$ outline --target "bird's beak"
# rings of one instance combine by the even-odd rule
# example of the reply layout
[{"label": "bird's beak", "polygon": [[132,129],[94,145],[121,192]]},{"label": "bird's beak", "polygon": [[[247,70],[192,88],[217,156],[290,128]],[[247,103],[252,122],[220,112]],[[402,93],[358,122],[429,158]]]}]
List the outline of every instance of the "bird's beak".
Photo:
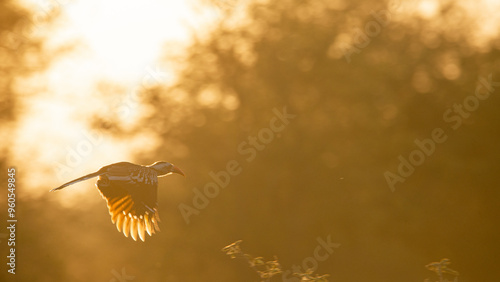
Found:
[{"label": "bird's beak", "polygon": [[183,176],[185,176],[185,175],[182,170],[175,166],[173,166],[171,170],[171,172],[179,174]]}]

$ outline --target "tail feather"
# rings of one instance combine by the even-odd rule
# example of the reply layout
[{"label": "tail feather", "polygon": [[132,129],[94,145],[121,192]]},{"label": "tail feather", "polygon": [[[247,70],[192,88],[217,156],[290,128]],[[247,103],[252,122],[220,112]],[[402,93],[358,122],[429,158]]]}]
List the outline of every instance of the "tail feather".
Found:
[{"label": "tail feather", "polygon": [[73,180],[62,185],[58,187],[51,190],[49,191],[52,192],[53,192],[64,188],[71,185],[88,179],[104,174],[106,172],[104,172],[100,170],[99,171],[89,174]]}]

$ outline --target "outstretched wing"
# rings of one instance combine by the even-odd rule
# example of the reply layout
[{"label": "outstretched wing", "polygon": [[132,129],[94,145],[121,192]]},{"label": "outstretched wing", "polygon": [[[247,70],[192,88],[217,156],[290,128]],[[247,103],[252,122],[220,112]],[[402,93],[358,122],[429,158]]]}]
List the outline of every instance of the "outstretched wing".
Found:
[{"label": "outstretched wing", "polygon": [[119,232],[123,232],[126,237],[130,234],[133,239],[137,241],[137,235],[144,242],[146,231],[150,236],[160,229],[158,225],[159,219],[157,197],[157,188],[158,182],[156,172],[153,170],[142,166],[118,165],[119,166],[109,167],[107,173],[99,176],[96,185],[102,197],[106,200],[112,222],[115,224]]}]

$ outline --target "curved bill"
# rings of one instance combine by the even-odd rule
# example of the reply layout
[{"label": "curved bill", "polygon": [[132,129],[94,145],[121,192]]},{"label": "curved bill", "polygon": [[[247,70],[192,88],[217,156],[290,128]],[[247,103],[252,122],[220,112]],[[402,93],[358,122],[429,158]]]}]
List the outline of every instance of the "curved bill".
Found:
[{"label": "curved bill", "polygon": [[171,170],[171,172],[179,174],[183,176],[185,176],[184,172],[179,168],[175,166],[173,166]]}]

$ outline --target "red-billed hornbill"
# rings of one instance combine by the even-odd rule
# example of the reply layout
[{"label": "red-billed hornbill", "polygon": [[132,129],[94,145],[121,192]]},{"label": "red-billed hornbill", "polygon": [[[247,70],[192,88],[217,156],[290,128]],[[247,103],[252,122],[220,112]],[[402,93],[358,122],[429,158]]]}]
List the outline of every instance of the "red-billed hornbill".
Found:
[{"label": "red-billed hornbill", "polygon": [[70,185],[98,176],[96,186],[102,197],[106,200],[112,222],[115,224],[119,232],[123,232],[126,237],[130,234],[133,239],[137,241],[137,235],[144,242],[146,231],[150,236],[159,230],[158,222],[160,221],[158,212],[157,195],[158,177],[165,176],[175,172],[184,176],[184,174],[179,168],[168,162],[159,161],[147,166],[138,165],[127,162],[121,162],[108,165],[101,168],[96,172],[84,176],[71,181],[51,190],[54,191],[62,189]]}]

